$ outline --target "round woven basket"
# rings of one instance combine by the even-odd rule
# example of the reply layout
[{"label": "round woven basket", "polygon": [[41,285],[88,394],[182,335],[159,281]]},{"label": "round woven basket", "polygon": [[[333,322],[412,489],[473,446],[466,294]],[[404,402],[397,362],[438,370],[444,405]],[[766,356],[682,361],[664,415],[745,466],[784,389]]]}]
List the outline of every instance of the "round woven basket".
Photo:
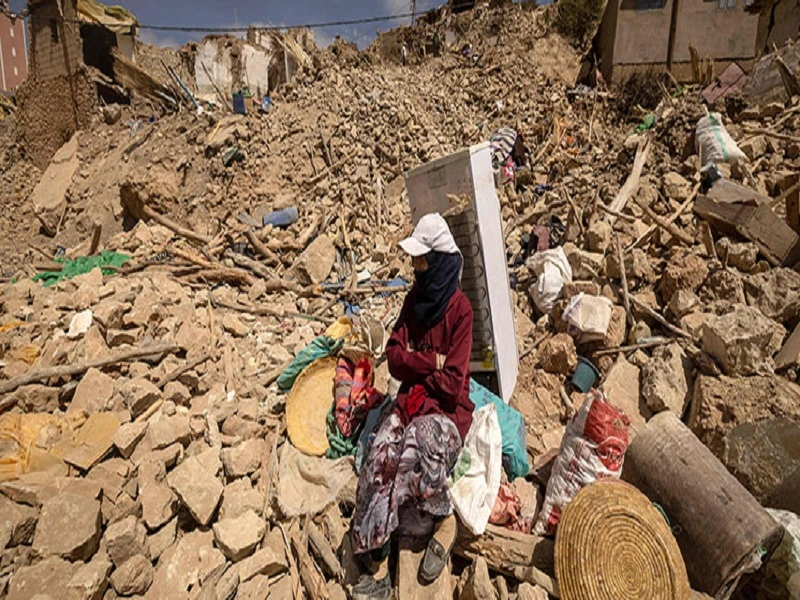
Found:
[{"label": "round woven basket", "polygon": [[632,486],[616,480],[597,481],[582,489],[564,510],[558,525],[555,550],[556,575],[562,600],[689,600],[691,592],[684,562],[677,544],[664,518],[645,495]]},{"label": "round woven basket", "polygon": [[335,357],[326,357],[315,361],[303,370],[296,380],[288,396],[285,410],[288,436],[291,442],[298,450],[307,455],[318,456],[324,455],[329,447],[327,436],[326,418],[333,405],[334,397],[333,390],[337,360]]}]

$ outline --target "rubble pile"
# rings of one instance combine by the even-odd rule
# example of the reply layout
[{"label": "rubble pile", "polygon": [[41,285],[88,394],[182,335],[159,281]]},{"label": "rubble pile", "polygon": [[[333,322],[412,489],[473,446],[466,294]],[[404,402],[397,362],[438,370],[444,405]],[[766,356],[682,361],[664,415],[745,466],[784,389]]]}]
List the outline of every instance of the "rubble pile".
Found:
[{"label": "rubble pile", "polygon": [[[754,98],[718,101],[728,131],[748,160],[716,167],[721,180],[703,187],[694,131],[706,113],[695,88],[665,84],[663,99],[653,112],[619,113],[616,91],[575,85],[581,59],[567,40],[550,30],[551,12],[512,6],[468,12],[383,34],[363,53],[339,39],[271,96],[270,110],[231,114],[221,106],[156,117],[142,104],[104,106],[89,129],[76,132],[41,173],[13,133],[13,114],[0,125],[0,193],[9,208],[0,221],[0,303],[0,594],[12,599],[52,597],[113,600],[118,597],[223,599],[276,597],[344,598],[359,574],[347,536],[357,477],[349,458],[334,469],[326,458],[303,457],[303,467],[330,476],[320,496],[288,504],[302,457],[286,437],[285,395],[275,383],[292,360],[341,316],[362,311],[389,331],[414,274],[396,245],[412,228],[403,174],[414,167],[487,139],[502,126],[523,134],[530,167],[517,171],[514,183],[499,188],[520,358],[520,375],[510,404],[523,415],[534,482],[543,490],[567,424],[585,398],[576,372],[582,369],[631,420],[631,438],[658,412],[673,411],[764,507],[798,512],[800,404],[798,378],[800,302],[799,243],[769,220],[791,221],[797,203],[800,132],[797,98],[760,104]],[[401,597],[536,598],[555,596],[552,541],[492,524],[480,540],[461,536],[454,552],[460,557],[428,596],[401,580]],[[535,255],[557,250],[566,263],[550,308],[543,313]],[[774,205],[756,226],[735,222],[715,204],[726,194],[750,207]],[[532,523],[539,490],[526,483],[522,512]],[[422,552],[404,548],[398,563],[414,573]],[[385,392],[390,375],[379,359],[375,386]],[[406,39],[413,59],[403,66],[395,50]],[[445,42],[441,53],[428,43],[439,30]]]}]

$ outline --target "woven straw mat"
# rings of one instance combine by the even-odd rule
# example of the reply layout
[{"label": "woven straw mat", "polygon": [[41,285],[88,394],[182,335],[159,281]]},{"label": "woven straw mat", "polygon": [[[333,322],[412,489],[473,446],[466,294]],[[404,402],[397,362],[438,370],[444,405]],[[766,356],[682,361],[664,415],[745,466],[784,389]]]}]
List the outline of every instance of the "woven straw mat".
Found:
[{"label": "woven straw mat", "polygon": [[313,456],[323,456],[329,447],[326,425],[326,417],[333,405],[335,372],[337,361],[336,357],[326,357],[315,361],[303,370],[296,380],[289,394],[285,408],[288,435],[292,444],[302,453]]},{"label": "woven straw mat", "polygon": [[555,553],[556,571],[561,600],[689,600],[691,592],[684,562],[678,546],[666,521],[645,495],[629,484],[615,480],[597,481],[582,489],[563,511],[557,530]]}]

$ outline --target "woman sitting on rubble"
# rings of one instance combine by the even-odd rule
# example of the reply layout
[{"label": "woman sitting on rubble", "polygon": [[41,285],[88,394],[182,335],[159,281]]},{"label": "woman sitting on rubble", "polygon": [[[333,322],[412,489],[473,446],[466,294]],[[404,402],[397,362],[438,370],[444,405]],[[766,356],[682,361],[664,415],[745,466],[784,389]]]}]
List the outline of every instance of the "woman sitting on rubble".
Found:
[{"label": "woman sitting on rubble", "polygon": [[401,523],[404,532],[433,533],[420,566],[419,576],[426,582],[434,581],[446,566],[455,541],[457,528],[447,484],[447,477],[454,466],[471,423],[474,406],[469,398],[469,364],[472,342],[473,311],[469,301],[460,288],[463,258],[444,219],[438,214],[427,214],[420,220],[411,237],[400,242],[401,248],[412,257],[416,280],[406,299],[386,349],[390,374],[401,382],[394,410],[379,428],[359,478],[352,534],[355,554],[368,554],[370,570],[353,589],[353,599],[390,598],[391,588],[388,560],[392,535]]}]

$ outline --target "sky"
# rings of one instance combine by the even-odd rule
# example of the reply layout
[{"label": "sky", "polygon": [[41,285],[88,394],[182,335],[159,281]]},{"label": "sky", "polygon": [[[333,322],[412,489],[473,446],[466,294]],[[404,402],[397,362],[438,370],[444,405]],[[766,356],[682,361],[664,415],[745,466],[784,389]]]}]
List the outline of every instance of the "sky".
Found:
[{"label": "sky", "polygon": [[[280,2],[273,0],[110,0],[108,4],[119,4],[134,14],[141,25],[197,27],[246,27],[251,24],[265,26],[282,26],[388,16],[411,12],[411,0],[288,0]],[[314,30],[315,40],[319,46],[327,46],[337,35],[354,42],[363,48],[373,40],[378,28],[383,31],[410,22],[409,18],[384,22],[319,28]],[[179,46],[189,41],[202,39],[204,33],[163,32],[141,29],[138,36],[143,42],[169,46]],[[423,12],[444,3],[444,0],[417,0],[417,12]],[[11,0],[11,9],[18,11],[24,7],[26,0]]]}]

